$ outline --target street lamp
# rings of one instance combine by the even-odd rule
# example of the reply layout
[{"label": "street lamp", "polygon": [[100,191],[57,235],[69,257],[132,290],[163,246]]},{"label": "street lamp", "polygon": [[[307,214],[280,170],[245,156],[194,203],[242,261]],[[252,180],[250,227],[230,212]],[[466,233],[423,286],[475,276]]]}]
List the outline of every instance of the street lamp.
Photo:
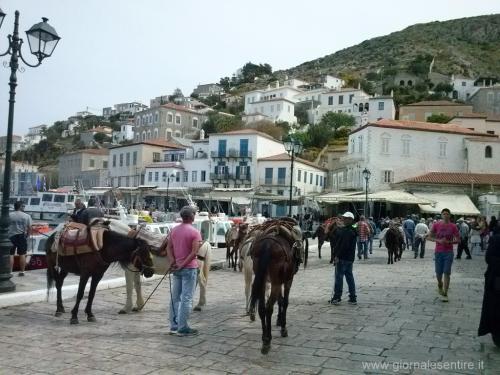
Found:
[{"label": "street lamp", "polygon": [[371,172],[366,167],[362,172],[363,176],[365,180],[365,202],[364,213],[366,218],[370,217],[369,216],[368,196],[368,183],[371,176]]},{"label": "street lamp", "polygon": [[298,140],[296,140],[291,137],[286,141],[285,140],[284,144],[285,149],[291,158],[291,165],[290,180],[289,203],[289,209],[288,216],[291,217],[292,215],[292,198],[293,178],[293,174],[294,162],[295,156],[303,151],[303,147],[302,143]]},{"label": "street lamp", "polygon": [[[8,50],[0,56],[10,55],[10,81],[8,121],[3,190],[0,224],[0,292],[7,292],[15,290],[15,284],[11,281],[10,262],[10,249],[12,245],[8,236],[9,226],[9,210],[12,148],[14,109],[17,80],[16,74],[19,67],[19,57],[28,67],[35,67],[39,66],[44,58],[51,56],[60,38],[57,34],[54,28],[47,23],[48,18],[42,18],[42,22],[35,24],[26,32],[31,53],[36,56],[38,62],[35,64],[28,63],[24,58],[21,52],[21,48],[23,41],[19,36],[19,11],[15,11],[14,31],[12,35],[8,35]],[[0,28],[5,17],[5,13],[0,8]]]},{"label": "street lamp", "polygon": [[170,203],[169,192],[169,188],[170,180],[176,176],[172,173],[167,178],[165,175],[164,180],[164,182],[166,178],[167,185],[166,198],[167,203],[166,208],[166,212],[169,212],[170,210]]}]

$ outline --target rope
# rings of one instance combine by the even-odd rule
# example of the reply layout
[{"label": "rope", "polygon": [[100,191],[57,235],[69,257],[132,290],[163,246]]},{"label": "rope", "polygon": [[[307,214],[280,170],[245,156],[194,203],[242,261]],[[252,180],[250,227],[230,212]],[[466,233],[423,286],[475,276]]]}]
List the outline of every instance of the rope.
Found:
[{"label": "rope", "polygon": [[[147,298],[143,305],[138,309],[140,310],[144,309],[143,308],[152,296],[157,289],[161,283],[165,278],[167,275],[168,274],[170,274],[170,269],[168,269],[156,286]],[[171,300],[172,300],[171,283],[170,275],[169,275],[170,287]],[[172,303],[172,308],[173,306],[173,301]],[[175,317],[174,320],[176,320]]]}]

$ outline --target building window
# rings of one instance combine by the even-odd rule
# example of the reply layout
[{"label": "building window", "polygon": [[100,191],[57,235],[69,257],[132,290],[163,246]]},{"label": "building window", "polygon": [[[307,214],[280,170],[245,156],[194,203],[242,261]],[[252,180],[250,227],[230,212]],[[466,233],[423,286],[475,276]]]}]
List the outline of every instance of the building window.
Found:
[{"label": "building window", "polygon": [[358,139],[358,152],[361,153],[363,152],[363,136],[359,136]]},{"label": "building window", "polygon": [[439,157],[441,158],[445,158],[446,156],[446,151],[447,143],[445,142],[439,142]]},{"label": "building window", "polygon": [[492,150],[491,146],[486,146],[485,149],[485,158],[492,158]]},{"label": "building window", "polygon": [[200,181],[203,182],[207,181],[206,180],[206,171],[201,171]]},{"label": "building window", "polygon": [[142,141],[145,141],[146,139],[146,133],[147,132],[143,131],[142,136]]},{"label": "building window", "polygon": [[333,96],[329,96],[328,99],[328,105],[333,105]]},{"label": "building window", "polygon": [[466,86],[466,82],[464,81],[462,81],[462,86],[465,87]]},{"label": "building window", "polygon": [[175,124],[177,125],[181,125],[181,116],[176,114],[175,119]]},{"label": "building window", "polygon": [[383,102],[378,102],[378,109],[379,111],[383,111],[384,109],[384,107],[385,103]]},{"label": "building window", "polygon": [[116,167],[117,156],[115,153],[113,156],[112,166],[115,167]]},{"label": "building window", "polygon": [[126,154],[126,166],[130,166],[130,154],[128,151]]},{"label": "building window", "polygon": [[154,129],[154,139],[160,138],[159,137],[159,131],[158,129]]},{"label": "building window", "polygon": [[150,140],[151,138],[151,133],[150,129],[147,133],[147,139]]},{"label": "building window", "polygon": [[350,153],[354,153],[355,151],[355,142],[354,138],[352,138],[350,144],[351,145],[350,149]]},{"label": "building window", "polygon": [[102,164],[103,169],[107,169],[108,167],[108,161],[103,161]]},{"label": "building window", "polygon": [[89,166],[90,168],[94,168],[95,166],[95,160],[93,159],[89,159]]},{"label": "building window", "polygon": [[386,133],[385,132],[382,136],[381,141],[381,147],[382,145],[381,152],[383,154],[389,154],[390,150],[390,135]]},{"label": "building window", "polygon": [[159,122],[159,113],[157,112],[155,112],[154,118],[154,122],[157,123]]},{"label": "building window", "polygon": [[386,171],[383,171],[383,182],[386,183],[392,183],[393,181],[393,171],[388,170],[384,170]]},{"label": "building window", "polygon": [[198,120],[197,118],[193,118],[192,122],[192,126],[195,128],[198,128]]},{"label": "building window", "polygon": [[403,139],[402,142],[402,155],[405,156],[409,156],[410,154],[410,140],[408,139]]},{"label": "building window", "polygon": [[183,182],[188,182],[188,171],[183,171]]},{"label": "building window", "polygon": [[122,167],[123,165],[123,153],[121,153],[119,159],[119,166]]},{"label": "building window", "polygon": [[304,171],[304,183],[307,183],[307,171]]},{"label": "building window", "polygon": [[155,172],[155,182],[158,182],[159,180],[159,172]]},{"label": "building window", "polygon": [[273,168],[265,168],[265,183],[266,185],[270,185],[272,184],[273,176]]},{"label": "building window", "polygon": [[309,181],[309,182],[312,186],[313,182],[313,173],[312,172],[308,175],[310,176]]},{"label": "building window", "polygon": [[338,104],[341,105],[343,104],[343,95],[339,95]]},{"label": "building window", "polygon": [[160,162],[161,158],[160,160],[161,154],[158,152],[154,152],[153,155],[153,162]]},{"label": "building window", "polygon": [[297,181],[300,182],[301,182],[301,178],[302,170],[299,169],[297,175]]},{"label": "building window", "polygon": [[281,105],[279,104],[277,104],[276,108],[277,106],[277,111],[278,113],[281,109]]},{"label": "building window", "polygon": [[172,123],[173,121],[173,115],[172,113],[168,113],[167,116],[167,123]]},{"label": "building window", "polygon": [[133,165],[137,165],[137,151],[134,151],[133,154]]},{"label": "building window", "polygon": [[151,182],[153,178],[153,172],[148,172],[148,181],[150,181]]},{"label": "building window", "polygon": [[197,182],[197,171],[192,171],[192,178],[191,182]]},{"label": "building window", "polygon": [[320,185],[319,184],[319,175],[316,175],[316,186]]},{"label": "building window", "polygon": [[278,168],[278,183],[279,185],[283,185],[287,182],[285,182],[286,176],[286,168],[280,168],[282,167]]}]

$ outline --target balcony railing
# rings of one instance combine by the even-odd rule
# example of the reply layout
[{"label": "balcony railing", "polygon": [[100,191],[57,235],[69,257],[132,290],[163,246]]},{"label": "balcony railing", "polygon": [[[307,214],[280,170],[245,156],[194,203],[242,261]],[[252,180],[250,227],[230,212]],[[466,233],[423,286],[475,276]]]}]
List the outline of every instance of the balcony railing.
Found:
[{"label": "balcony railing", "polygon": [[252,153],[251,151],[243,152],[240,151],[235,149],[231,149],[229,150],[224,151],[226,152],[212,151],[211,152],[211,157],[214,158],[252,158]]},{"label": "balcony railing", "polygon": [[250,181],[251,179],[251,175],[250,173],[244,174],[224,173],[218,174],[220,173],[211,173],[210,175],[210,179],[213,180],[239,180]]}]

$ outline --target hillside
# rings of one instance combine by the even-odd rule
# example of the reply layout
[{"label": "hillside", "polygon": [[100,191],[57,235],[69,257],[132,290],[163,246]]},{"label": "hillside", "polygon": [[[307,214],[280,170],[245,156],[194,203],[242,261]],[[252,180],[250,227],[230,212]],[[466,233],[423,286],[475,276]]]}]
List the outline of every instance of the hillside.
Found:
[{"label": "hillside", "polygon": [[280,76],[284,74],[309,80],[325,74],[353,74],[359,77],[363,77],[368,73],[375,73],[379,72],[393,73],[397,71],[408,71],[412,62],[420,56],[430,55],[435,58],[434,71],[445,74],[461,74],[471,76],[500,76],[500,14],[496,14],[414,25],[388,35],[367,40],[359,44],[302,64],[294,68],[274,73]]}]

